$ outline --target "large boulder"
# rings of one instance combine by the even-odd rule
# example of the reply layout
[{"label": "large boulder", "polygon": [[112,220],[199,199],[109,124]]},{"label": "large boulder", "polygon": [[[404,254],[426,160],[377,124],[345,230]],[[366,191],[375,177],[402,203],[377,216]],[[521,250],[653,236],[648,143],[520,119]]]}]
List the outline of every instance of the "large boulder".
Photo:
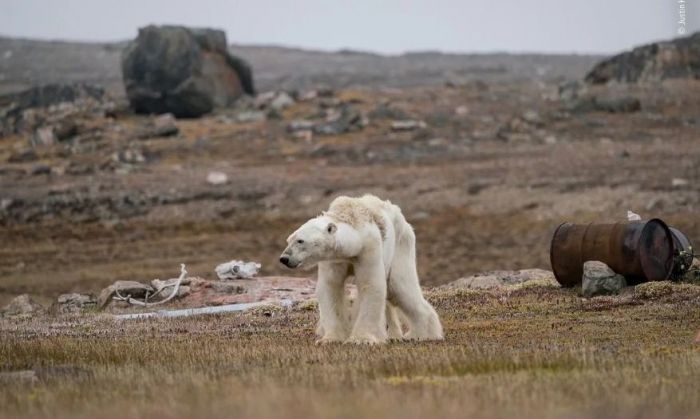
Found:
[{"label": "large boulder", "polygon": [[610,81],[624,82],[626,83],[656,81],[672,78],[683,78],[700,79],[700,31],[690,36],[669,41],[653,43],[639,47],[627,52],[616,55],[597,64],[586,76],[586,81],[593,84],[606,83]]},{"label": "large boulder", "polygon": [[150,26],[139,29],[138,37],[125,48],[122,59],[122,69],[126,92],[132,107],[138,113],[171,113],[178,117],[197,117],[209,112],[215,108],[228,106],[244,93],[254,94],[252,71],[246,62],[239,58],[232,56],[228,51],[225,33],[219,30],[205,29],[194,29],[177,26]]}]

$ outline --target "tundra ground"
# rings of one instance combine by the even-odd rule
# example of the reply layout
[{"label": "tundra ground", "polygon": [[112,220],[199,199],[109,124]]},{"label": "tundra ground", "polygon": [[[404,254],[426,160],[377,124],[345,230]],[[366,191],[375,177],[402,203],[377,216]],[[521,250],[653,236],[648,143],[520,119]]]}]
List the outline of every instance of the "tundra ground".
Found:
[{"label": "tundra ground", "polygon": [[9,418],[49,417],[56,418],[94,417],[111,418],[249,417],[326,418],[363,417],[413,418],[430,417],[523,417],[544,418],[577,417],[692,418],[698,415],[697,379],[700,374],[700,344],[692,342],[700,328],[700,287],[692,285],[645,284],[620,296],[583,300],[574,291],[543,286],[518,287],[495,291],[433,290],[427,293],[445,323],[445,342],[395,342],[384,346],[314,345],[315,310],[258,310],[251,313],[164,320],[115,321],[100,315],[1,321],[0,371],[35,370],[37,376],[30,383],[19,379],[0,382],[0,415]]}]

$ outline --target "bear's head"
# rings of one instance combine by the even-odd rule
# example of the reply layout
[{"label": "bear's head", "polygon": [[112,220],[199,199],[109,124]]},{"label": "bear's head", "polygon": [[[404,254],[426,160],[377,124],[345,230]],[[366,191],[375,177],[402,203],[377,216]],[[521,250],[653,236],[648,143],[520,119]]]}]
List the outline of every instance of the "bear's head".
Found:
[{"label": "bear's head", "polygon": [[321,216],[308,221],[299,228],[287,238],[287,246],[280,258],[281,263],[290,268],[297,268],[302,266],[307,268],[311,268],[319,262],[336,259],[338,249],[336,239],[337,225],[327,217]]}]

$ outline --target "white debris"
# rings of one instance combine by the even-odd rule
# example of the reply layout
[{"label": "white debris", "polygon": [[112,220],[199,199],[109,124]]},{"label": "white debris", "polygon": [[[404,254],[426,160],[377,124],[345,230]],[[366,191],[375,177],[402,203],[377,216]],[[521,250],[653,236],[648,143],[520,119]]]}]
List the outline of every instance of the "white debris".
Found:
[{"label": "white debris", "polygon": [[642,220],[641,216],[629,210],[627,212],[627,217],[628,221],[640,221]]},{"label": "white debris", "polygon": [[427,127],[427,125],[424,121],[420,120],[396,120],[391,122],[391,129],[395,131],[409,131],[418,129],[422,129]]},{"label": "white debris", "polygon": [[[116,320],[124,320],[139,319],[155,317],[183,317],[195,315],[224,313],[244,311],[261,306],[270,305],[270,302],[261,301],[259,302],[232,304],[218,306],[171,310],[162,310],[154,312],[113,315]],[[288,300],[282,300],[277,303],[282,307],[288,309],[292,307],[292,301]]]},{"label": "white debris", "polygon": [[213,171],[214,172],[209,172],[206,179],[209,184],[215,185],[219,185],[226,184],[228,181],[228,177],[225,173]]},{"label": "white debris", "polygon": [[261,267],[261,264],[257,262],[246,262],[238,260],[234,260],[218,265],[215,269],[217,275],[221,280],[240,279],[251,279],[257,275]]},{"label": "white debris", "polygon": [[279,92],[275,98],[270,102],[270,108],[277,110],[281,110],[286,108],[294,104],[294,99],[290,95],[285,92]]},{"label": "white debris", "polygon": [[671,183],[673,187],[678,187],[687,186],[689,183],[690,182],[686,179],[680,178],[673,178]]}]

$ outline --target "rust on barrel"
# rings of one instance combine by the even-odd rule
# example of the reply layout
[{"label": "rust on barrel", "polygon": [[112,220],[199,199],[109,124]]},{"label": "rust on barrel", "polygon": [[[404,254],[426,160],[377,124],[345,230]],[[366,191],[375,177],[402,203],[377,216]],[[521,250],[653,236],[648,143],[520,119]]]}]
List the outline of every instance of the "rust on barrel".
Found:
[{"label": "rust on barrel", "polygon": [[668,280],[674,271],[674,257],[680,247],[692,249],[688,240],[682,233],[676,234],[661,219],[653,219],[645,222],[632,222],[608,224],[583,224],[563,223],[556,230],[552,239],[550,251],[552,269],[558,282],[565,287],[581,284],[584,262],[594,260],[603,262],[616,272],[626,277],[628,283],[633,284],[648,281]]}]

